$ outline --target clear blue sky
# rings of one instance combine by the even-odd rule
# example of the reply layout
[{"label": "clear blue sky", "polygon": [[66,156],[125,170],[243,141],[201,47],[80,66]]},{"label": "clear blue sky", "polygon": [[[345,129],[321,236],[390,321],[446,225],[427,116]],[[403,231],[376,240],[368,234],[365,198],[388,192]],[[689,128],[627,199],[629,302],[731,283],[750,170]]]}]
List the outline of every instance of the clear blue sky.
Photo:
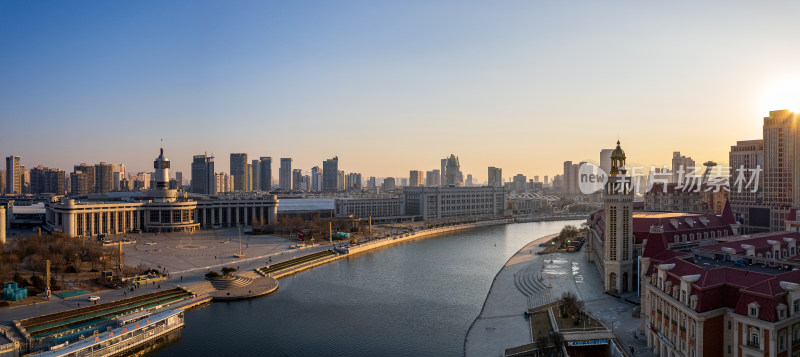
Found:
[{"label": "clear blue sky", "polygon": [[777,106],[800,108],[800,90],[794,103],[765,103],[764,94],[777,83],[800,76],[800,2],[590,1],[104,1],[0,1],[0,155],[18,154],[28,168],[38,164],[66,169],[79,162],[126,163],[130,172],[150,170],[162,137],[174,168],[188,173],[192,154],[215,153],[218,169],[227,171],[230,152],[246,152],[251,156],[294,157],[296,166],[306,170],[338,154],[341,169],[377,176],[407,176],[410,169],[431,170],[439,167],[439,159],[453,153],[460,156],[463,170],[485,181],[487,165],[503,167],[503,174],[551,175],[560,172],[563,160],[596,160],[600,149],[611,147],[619,135],[631,162],[666,163],[675,149],[696,159],[726,162],[729,148],[737,140],[761,138],[761,118]]}]

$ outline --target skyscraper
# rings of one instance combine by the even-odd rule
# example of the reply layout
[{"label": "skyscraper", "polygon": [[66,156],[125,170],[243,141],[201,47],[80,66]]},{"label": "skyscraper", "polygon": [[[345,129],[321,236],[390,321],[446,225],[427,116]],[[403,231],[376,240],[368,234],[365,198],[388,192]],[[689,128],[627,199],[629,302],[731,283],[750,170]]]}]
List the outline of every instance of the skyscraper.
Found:
[{"label": "skyscraper", "polygon": [[432,170],[426,172],[426,178],[425,185],[429,187],[435,187],[440,185],[441,183],[441,179],[440,170]]},{"label": "skyscraper", "polygon": [[279,179],[279,186],[280,190],[285,191],[290,191],[293,189],[292,184],[292,158],[280,158]]},{"label": "skyscraper", "polygon": [[82,171],[76,171],[70,174],[70,195],[85,195],[91,193],[92,189],[91,179],[88,174]]},{"label": "skyscraper", "polygon": [[[337,174],[337,185],[338,191],[344,191],[346,190],[345,183],[346,185],[345,178],[345,174],[343,170],[339,170]],[[325,173],[328,170],[324,170]]]},{"label": "skyscraper", "polygon": [[176,180],[179,188],[183,186],[183,173],[180,171],[176,171],[175,176],[176,176]]},{"label": "skyscraper", "polygon": [[247,184],[248,180],[247,175],[247,153],[230,153],[230,173],[233,177],[235,191],[243,191],[247,190]]},{"label": "skyscraper", "polygon": [[611,166],[611,154],[613,151],[613,149],[602,149],[600,152],[600,167],[603,171],[603,172],[607,174],[610,170]]},{"label": "skyscraper", "polygon": [[102,162],[94,166],[95,180],[95,192],[100,193],[105,193],[113,191],[113,165]]},{"label": "skyscraper", "polygon": [[422,186],[423,186],[423,172],[419,170],[412,170],[410,171],[409,180],[409,186],[413,187]]},{"label": "skyscraper", "polygon": [[[672,159],[672,183],[686,183],[686,177],[692,174],[695,168],[695,161],[690,157],[685,156],[681,155],[679,151],[674,151]],[[699,168],[698,171],[693,174],[699,177],[702,173],[702,172]]]},{"label": "skyscraper", "polygon": [[302,172],[302,170],[298,169],[293,169],[292,172],[292,184],[293,190],[297,191],[301,190]]},{"label": "skyscraper", "polygon": [[488,186],[495,187],[503,187],[502,173],[502,169],[495,167],[488,167]]},{"label": "skyscraper", "polygon": [[62,195],[66,193],[66,189],[65,185],[66,177],[63,170],[47,168],[40,165],[35,168],[31,169],[31,193],[35,194],[50,193],[58,195]]},{"label": "skyscraper", "polygon": [[[736,145],[732,146],[729,154],[730,166],[730,193],[729,198],[732,210],[737,221],[741,226],[743,233],[751,233],[768,231],[770,226],[769,207],[764,205],[763,172],[757,181],[753,179],[757,169],[764,169],[764,140],[748,140],[746,141],[737,141]],[[745,187],[752,179],[753,187]]]},{"label": "skyscraper", "polygon": [[445,186],[446,184],[446,176],[447,162],[447,158],[443,159],[441,159],[440,175],[440,186]]},{"label": "skyscraper", "polygon": [[322,180],[322,191],[330,192],[339,190],[338,177],[338,156],[334,157],[334,158],[323,161]]},{"label": "skyscraper", "polygon": [[445,184],[448,186],[463,186],[463,181],[459,179],[460,177],[460,164],[458,158],[452,154],[446,159],[445,172]]},{"label": "skyscraper", "polygon": [[190,192],[195,193],[212,195],[217,193],[216,186],[214,162],[214,157],[204,154],[193,156],[191,176]]},{"label": "skyscraper", "polygon": [[310,191],[315,192],[319,192],[321,188],[322,176],[322,171],[319,166],[315,166],[311,168],[310,183]]},{"label": "skyscraper", "polygon": [[22,194],[22,171],[20,163],[20,157],[12,155],[6,158],[6,188],[5,193],[11,195]]},{"label": "skyscraper", "polygon": [[6,171],[4,170],[0,170],[0,194],[5,194],[6,190]]},{"label": "skyscraper", "polygon": [[783,230],[788,212],[793,206],[800,205],[800,153],[800,130],[798,130],[798,121],[800,114],[785,110],[770,111],[769,117],[764,118],[763,132],[764,148],[764,164],[763,179],[764,203],[771,208],[770,218],[772,231]]},{"label": "skyscraper", "polygon": [[268,192],[272,190],[272,178],[271,161],[271,157],[260,157],[259,169],[260,173],[259,178],[259,186],[260,190]]},{"label": "skyscraper", "polygon": [[[82,179],[87,179],[86,187],[81,184],[78,189],[80,193],[71,193],[74,195],[80,194],[81,195],[90,193],[95,191],[95,167],[92,165],[88,165],[84,163],[79,164],[81,165],[75,165],[73,171],[75,173],[82,173],[86,175]],[[88,191],[84,191],[85,188]]]}]

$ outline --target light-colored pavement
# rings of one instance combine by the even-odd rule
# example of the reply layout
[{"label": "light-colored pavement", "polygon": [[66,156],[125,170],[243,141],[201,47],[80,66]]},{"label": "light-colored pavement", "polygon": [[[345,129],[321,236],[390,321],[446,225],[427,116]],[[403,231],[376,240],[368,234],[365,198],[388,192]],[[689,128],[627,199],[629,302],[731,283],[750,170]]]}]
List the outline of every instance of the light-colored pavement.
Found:
[{"label": "light-colored pavement", "polygon": [[535,263],[541,257],[535,254],[543,248],[537,246],[540,239],[525,246],[508,260],[506,264],[496,276],[491,286],[486,300],[479,316],[468,331],[465,341],[465,356],[502,356],[505,349],[522,345],[532,342],[528,319],[524,315],[528,308],[528,297],[515,286],[515,276],[528,266]]},{"label": "light-colored pavement", "polygon": [[523,314],[529,305],[523,294],[514,284],[514,276],[532,264],[544,264],[542,274],[545,285],[551,285],[550,294],[556,300],[566,291],[574,291],[585,304],[585,308],[590,314],[604,323],[608,328],[612,328],[615,335],[626,350],[632,345],[635,351],[635,356],[653,356],[652,352],[646,349],[646,340],[640,335],[636,335],[639,325],[639,319],[632,317],[632,305],[618,300],[604,293],[603,287],[595,266],[586,260],[585,249],[575,253],[556,253],[545,255],[530,254],[530,250],[537,252],[540,248],[532,243],[521,249],[498,274],[492,285],[483,309],[466,336],[465,345],[465,356],[502,356],[505,349],[531,343],[530,328]]},{"label": "light-colored pavement", "polygon": [[[132,291],[125,289],[110,290],[93,294],[101,297],[101,303],[153,292],[164,289],[206,282],[204,275],[209,267],[218,271],[222,266],[238,267],[240,273],[266,266],[269,259],[276,263],[330,248],[324,244],[302,249],[289,249],[295,242],[277,236],[251,236],[242,234],[242,248],[247,257],[240,259],[233,257],[233,253],[239,252],[239,236],[236,228],[190,233],[134,234],[127,237],[136,240],[136,244],[123,244],[124,265],[135,267],[140,264],[157,269],[165,268],[170,275],[168,280],[152,285],[146,285]],[[52,296],[50,301],[42,299],[35,305],[0,310],[0,321],[10,321],[72,309],[89,304],[87,300],[88,295],[68,299]]]}]

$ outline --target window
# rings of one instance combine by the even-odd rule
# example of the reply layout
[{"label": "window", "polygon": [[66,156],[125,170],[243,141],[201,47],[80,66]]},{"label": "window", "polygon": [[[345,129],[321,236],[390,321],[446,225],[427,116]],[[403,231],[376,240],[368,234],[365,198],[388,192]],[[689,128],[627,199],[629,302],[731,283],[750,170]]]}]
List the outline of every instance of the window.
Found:
[{"label": "window", "polygon": [[759,338],[758,331],[753,329],[751,332],[750,345],[754,347],[759,347]]},{"label": "window", "polygon": [[779,336],[778,343],[779,352],[780,351],[782,351],[786,349],[785,336],[782,332]]},{"label": "window", "polygon": [[759,304],[755,302],[748,304],[748,316],[757,318],[759,314]]},{"label": "window", "polygon": [[795,313],[800,312],[800,299],[797,299],[793,301],[793,312]]},{"label": "window", "polygon": [[729,319],[727,326],[728,329],[730,330],[732,328],[732,324],[730,320]]}]

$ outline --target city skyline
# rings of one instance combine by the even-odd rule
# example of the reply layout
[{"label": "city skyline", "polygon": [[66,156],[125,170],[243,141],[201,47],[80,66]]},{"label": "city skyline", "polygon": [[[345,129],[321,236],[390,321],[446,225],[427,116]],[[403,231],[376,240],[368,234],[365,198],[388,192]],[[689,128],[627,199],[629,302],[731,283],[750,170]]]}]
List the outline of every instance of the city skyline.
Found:
[{"label": "city skyline", "polygon": [[[559,174],[562,162],[596,159],[596,150],[609,147],[608,137],[620,137],[636,155],[631,163],[668,163],[674,150],[698,159],[725,162],[729,148],[739,140],[761,137],[761,120],[772,110],[798,108],[800,24],[792,19],[800,4],[790,2],[748,3],[593,4],[588,2],[565,4],[516,3],[514,7],[468,2],[385,4],[339,3],[313,6],[269,3],[229,4],[175,2],[154,4],[112,3],[83,6],[61,2],[44,6],[23,1],[0,4],[0,46],[6,50],[1,58],[0,111],[6,133],[32,133],[28,135],[3,135],[0,154],[20,156],[27,168],[39,165],[66,170],[77,163],[124,162],[132,172],[149,170],[141,155],[163,139],[177,171],[189,172],[192,156],[206,152],[217,157],[218,171],[229,172],[227,155],[241,151],[252,156],[293,157],[295,166],[307,171],[327,158],[339,156],[341,169],[370,176],[406,176],[411,169],[427,171],[438,168],[437,156],[456,154],[463,159],[463,170],[483,182],[489,165],[529,176]],[[423,144],[387,146],[386,136]],[[66,138],[92,137],[83,141]]]}]

